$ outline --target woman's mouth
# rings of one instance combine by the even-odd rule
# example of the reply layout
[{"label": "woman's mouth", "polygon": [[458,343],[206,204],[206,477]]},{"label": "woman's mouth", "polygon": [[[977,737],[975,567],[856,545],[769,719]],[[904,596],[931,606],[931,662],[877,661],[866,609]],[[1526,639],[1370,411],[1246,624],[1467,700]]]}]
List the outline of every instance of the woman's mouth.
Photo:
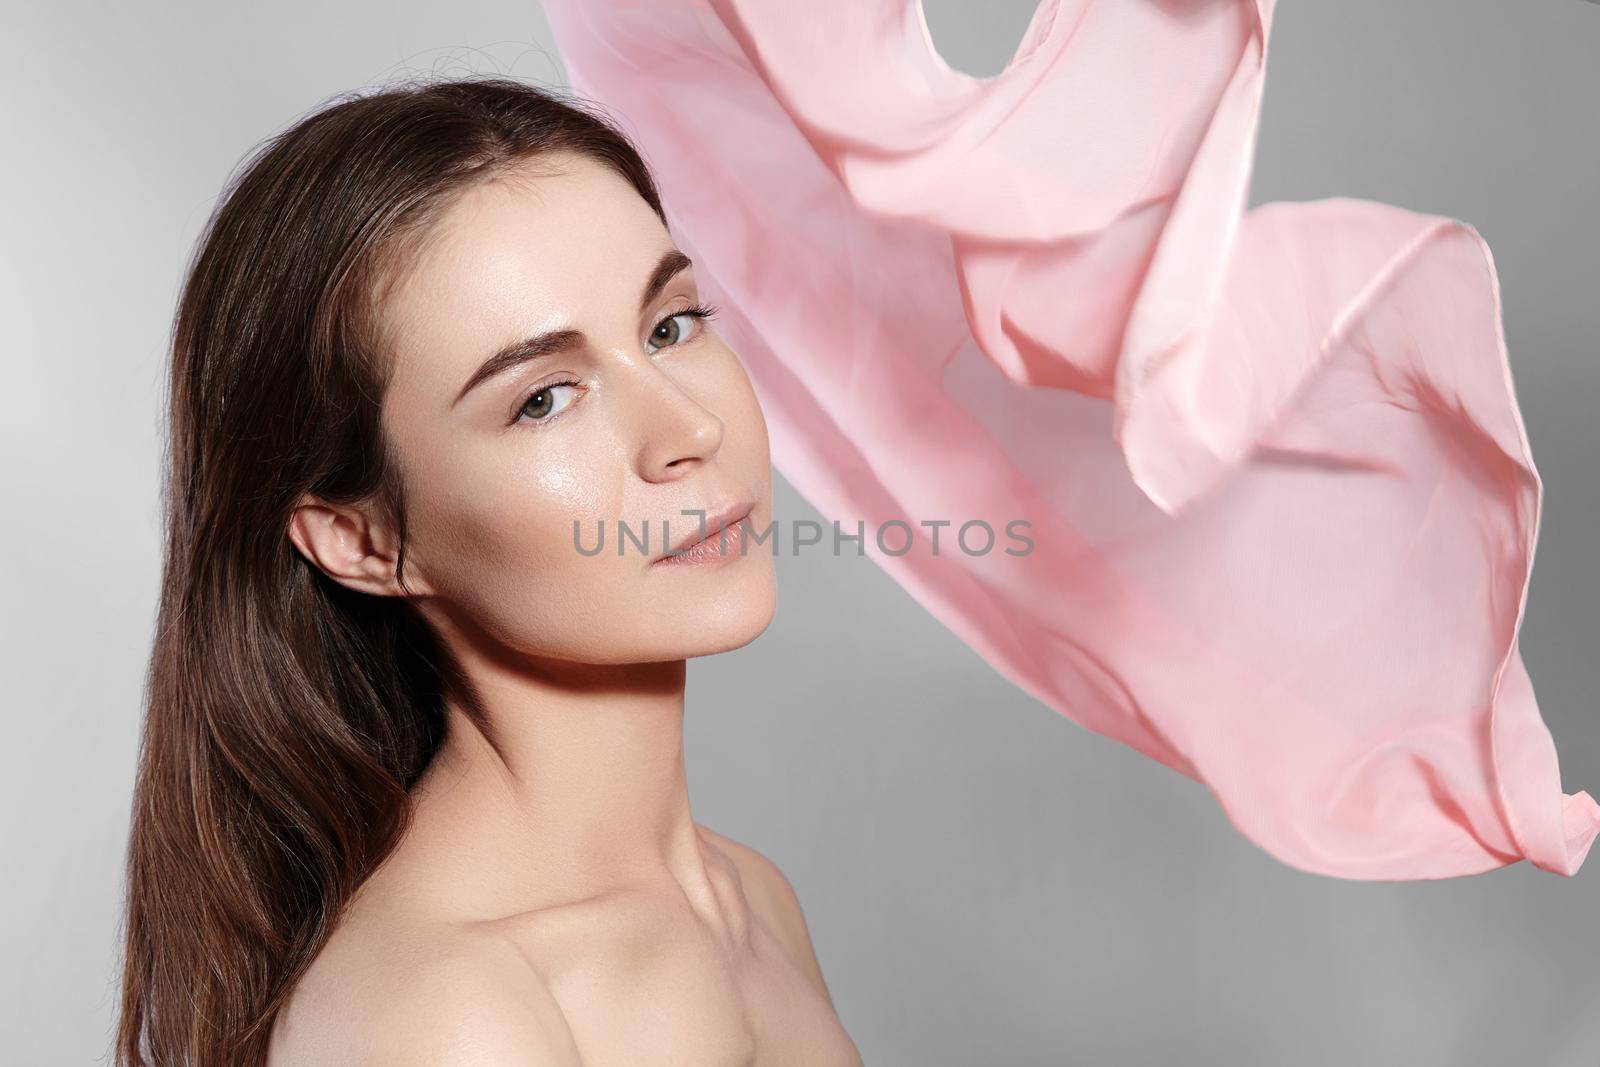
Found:
[{"label": "woman's mouth", "polygon": [[725,563],[746,553],[746,542],[750,532],[749,518],[754,506],[747,504],[739,504],[705,516],[703,526],[698,516],[689,516],[692,532],[673,549],[654,560],[650,566],[672,566],[701,565]]}]

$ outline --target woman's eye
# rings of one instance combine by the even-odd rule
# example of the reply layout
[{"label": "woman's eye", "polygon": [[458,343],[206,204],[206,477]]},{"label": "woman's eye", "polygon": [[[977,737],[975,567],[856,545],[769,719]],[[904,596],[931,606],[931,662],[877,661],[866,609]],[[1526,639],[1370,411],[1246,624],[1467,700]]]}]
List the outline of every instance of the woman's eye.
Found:
[{"label": "woman's eye", "polygon": [[[716,309],[697,305],[667,317],[660,321],[650,335],[647,344],[654,344],[661,348],[684,343],[689,338],[694,336],[701,328],[701,321],[713,317]],[[687,332],[677,321],[685,319],[695,322],[693,328]],[[650,348],[652,353],[658,349]]]},{"label": "woman's eye", "polygon": [[570,405],[571,398],[557,406],[556,398],[558,391],[575,389],[578,383],[562,382],[543,386],[531,394],[518,411],[519,417],[525,415],[533,422],[545,422]]}]

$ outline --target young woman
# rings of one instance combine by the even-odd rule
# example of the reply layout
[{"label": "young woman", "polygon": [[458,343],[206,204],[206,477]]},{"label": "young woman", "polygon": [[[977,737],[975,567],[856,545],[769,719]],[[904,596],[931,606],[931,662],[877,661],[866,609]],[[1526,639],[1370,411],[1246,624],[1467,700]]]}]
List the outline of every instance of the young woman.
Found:
[{"label": "young woman", "polygon": [[231,186],[205,232],[181,296],[172,351],[166,562],[132,829],[119,1064],[858,1064],[861,1058],[836,1018],[794,890],[769,859],[693,821],[686,788],[682,735],[686,658],[741,647],[765,630],[776,602],[770,549],[770,470],[766,424],[738,357],[717,335],[640,156],[597,110],[509,80],[478,78],[405,86],[334,102],[270,141]]}]

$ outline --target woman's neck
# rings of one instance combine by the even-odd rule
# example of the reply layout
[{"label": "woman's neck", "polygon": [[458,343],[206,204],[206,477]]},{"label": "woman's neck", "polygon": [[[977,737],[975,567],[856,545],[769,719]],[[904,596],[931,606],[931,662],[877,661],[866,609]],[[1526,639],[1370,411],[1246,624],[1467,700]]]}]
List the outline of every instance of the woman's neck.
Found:
[{"label": "woman's neck", "polygon": [[690,811],[683,748],[685,662],[598,667],[565,664],[467,665],[493,733],[493,744],[460,706],[449,705],[446,742],[412,792],[414,820],[406,841],[410,870],[425,878],[436,903],[444,892],[451,907],[475,918],[492,918],[671,878],[697,907],[717,908],[701,840]]}]

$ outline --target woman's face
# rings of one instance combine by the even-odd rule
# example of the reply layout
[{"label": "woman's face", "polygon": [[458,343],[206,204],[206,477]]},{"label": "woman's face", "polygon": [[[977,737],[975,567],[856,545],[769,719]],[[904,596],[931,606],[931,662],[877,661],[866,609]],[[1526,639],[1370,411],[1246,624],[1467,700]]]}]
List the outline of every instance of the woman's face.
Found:
[{"label": "woman's face", "polygon": [[584,155],[545,155],[513,180],[478,185],[454,204],[379,308],[396,359],[383,408],[385,430],[400,463],[408,512],[405,578],[434,624],[526,654],[592,664],[674,660],[734,648],[753,640],[770,622],[776,601],[771,547],[727,533],[727,553],[709,563],[655,563],[666,550],[703,529],[696,511],[750,510],[747,530],[765,533],[770,520],[771,469],[765,420],[741,363],[708,322],[686,312],[700,302],[693,273],[661,221],[626,179]]}]

